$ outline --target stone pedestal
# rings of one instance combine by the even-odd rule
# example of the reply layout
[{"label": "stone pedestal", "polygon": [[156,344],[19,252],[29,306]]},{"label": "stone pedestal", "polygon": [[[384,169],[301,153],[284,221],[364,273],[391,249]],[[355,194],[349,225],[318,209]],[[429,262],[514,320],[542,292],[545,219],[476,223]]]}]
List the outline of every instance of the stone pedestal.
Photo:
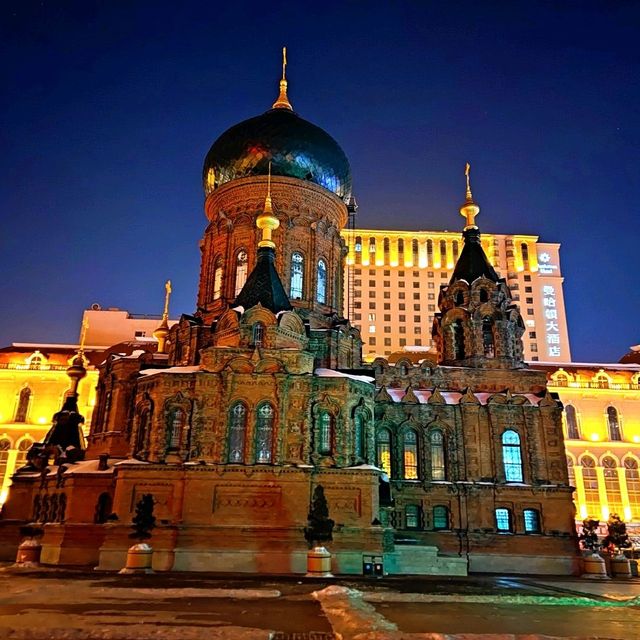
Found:
[{"label": "stone pedestal", "polygon": [[324,547],[320,546],[316,546],[307,552],[307,577],[332,577],[331,568],[331,553]]},{"label": "stone pedestal", "polygon": [[38,540],[34,538],[27,538],[19,545],[16,557],[16,565],[23,567],[35,567],[39,566],[42,546]]},{"label": "stone pedestal", "polygon": [[583,558],[583,578],[592,579],[608,579],[605,561],[599,554],[594,553],[588,555]]},{"label": "stone pedestal", "polygon": [[140,574],[138,573],[148,574],[153,573],[152,564],[153,551],[152,547],[145,543],[139,543],[130,547],[127,552],[126,567],[120,570],[119,574]]}]

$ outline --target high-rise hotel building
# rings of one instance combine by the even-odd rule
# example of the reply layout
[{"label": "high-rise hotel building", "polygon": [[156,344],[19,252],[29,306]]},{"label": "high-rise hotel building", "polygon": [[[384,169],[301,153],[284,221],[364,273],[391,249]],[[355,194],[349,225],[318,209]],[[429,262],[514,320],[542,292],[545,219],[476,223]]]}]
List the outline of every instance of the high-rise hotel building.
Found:
[{"label": "high-rise hotel building", "polygon": [[[448,283],[462,246],[461,233],[441,231],[407,231],[344,229],[342,234],[348,248],[345,278],[345,313],[361,330],[363,341],[363,355],[367,361],[399,351],[432,347],[431,330],[441,285]],[[490,234],[482,233],[482,246],[491,263],[501,276],[506,278],[514,299],[519,305],[526,328],[523,338],[525,359],[546,362],[567,362],[571,360],[564,302],[558,243],[540,243],[537,236]]]}]

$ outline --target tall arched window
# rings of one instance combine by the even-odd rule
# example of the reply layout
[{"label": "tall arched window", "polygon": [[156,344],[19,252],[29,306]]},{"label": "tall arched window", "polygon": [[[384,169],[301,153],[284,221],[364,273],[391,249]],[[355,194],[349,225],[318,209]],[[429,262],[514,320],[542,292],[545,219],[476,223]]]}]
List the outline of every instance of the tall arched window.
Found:
[{"label": "tall arched window", "polygon": [[138,428],[134,452],[134,454],[141,453],[146,448],[146,444],[149,432],[150,422],[150,409],[145,409],[139,414],[138,421]]},{"label": "tall arched window", "polygon": [[566,422],[567,434],[568,439],[580,439],[580,435],[579,431],[576,411],[574,405],[565,405],[565,418]]},{"label": "tall arched window", "polygon": [[217,300],[221,297],[222,293],[223,269],[222,258],[218,257],[215,262],[213,280],[213,300]]},{"label": "tall arched window", "polygon": [[529,255],[528,246],[526,243],[522,243],[521,246],[521,251],[522,255],[523,265],[526,270],[529,270]]},{"label": "tall arched window", "polygon": [[318,446],[318,452],[325,455],[329,455],[332,453],[333,445],[334,418],[333,418],[332,414],[327,411],[322,411],[319,416],[318,435],[319,439]]},{"label": "tall arched window", "polygon": [[587,511],[587,515],[600,518],[600,503],[598,487],[598,482],[596,470],[596,461],[590,456],[585,455],[581,459],[580,463],[582,468],[582,474],[585,499],[585,507]]},{"label": "tall arched window", "polygon": [[456,306],[462,306],[464,303],[464,292],[460,290],[456,293],[455,298],[455,302]]},{"label": "tall arched window", "polygon": [[400,238],[397,245],[398,247],[398,263],[400,267],[404,266],[405,259],[404,254],[404,239]]},{"label": "tall arched window", "polygon": [[18,447],[18,451],[16,459],[16,468],[23,466],[27,461],[27,454],[30,449],[33,445],[33,440],[28,438],[24,438],[19,442]]},{"label": "tall arched window", "polygon": [[317,285],[316,298],[317,302],[322,304],[326,304],[327,300],[327,268],[326,263],[323,259],[319,259],[317,266]]},{"label": "tall arched window", "polygon": [[0,486],[2,485],[6,471],[8,462],[9,452],[11,448],[11,442],[7,439],[2,439],[0,442]]},{"label": "tall arched window", "polygon": [[391,452],[390,445],[391,441],[389,429],[382,428],[376,432],[376,465],[388,475],[391,476]]},{"label": "tall arched window", "polygon": [[235,296],[238,296],[247,279],[248,261],[248,257],[247,252],[242,248],[237,254],[236,258],[235,275]]},{"label": "tall arched window", "polygon": [[247,409],[243,402],[237,402],[230,407],[229,414],[228,454],[228,461],[231,463],[240,463],[244,462],[244,455],[247,425]]},{"label": "tall arched window", "polygon": [[456,320],[451,325],[453,341],[453,347],[454,359],[460,360],[465,358],[465,349],[464,328],[460,320]]},{"label": "tall arched window", "polygon": [[181,447],[183,435],[186,430],[186,414],[182,408],[174,407],[167,412],[167,428],[166,441],[168,451],[176,451]]},{"label": "tall arched window", "polygon": [[446,480],[446,475],[444,441],[443,433],[439,429],[431,431],[429,436],[430,442],[431,464],[431,480]]},{"label": "tall arched window", "polygon": [[390,264],[390,242],[389,238],[385,237],[383,241],[384,261],[385,266]]},{"label": "tall arched window", "polygon": [[15,415],[14,422],[19,423],[25,423],[27,419],[28,412],[31,395],[31,389],[28,387],[24,387],[19,393],[17,406]]},{"label": "tall arched window", "polygon": [[459,244],[457,240],[452,241],[452,249],[453,259],[454,263],[457,262],[459,255]]},{"label": "tall arched window", "polygon": [[428,241],[427,239],[427,258],[428,264],[429,266],[433,266],[433,242],[430,238]]},{"label": "tall arched window", "polygon": [[376,241],[375,237],[371,237],[369,240],[369,263],[373,265],[375,263],[376,245]]},{"label": "tall arched window", "polygon": [[409,480],[418,480],[418,443],[416,431],[409,429],[403,433],[403,478]]},{"label": "tall arched window", "polygon": [[439,244],[440,251],[441,267],[444,268],[447,264],[446,244],[446,240],[441,240]]},{"label": "tall arched window", "polygon": [[489,298],[489,294],[486,288],[481,288],[479,294],[480,302],[488,302]]},{"label": "tall arched window", "polygon": [[259,321],[253,324],[252,331],[252,346],[262,346],[264,339],[265,326],[263,322]]},{"label": "tall arched window", "polygon": [[607,420],[609,439],[613,441],[621,441],[622,437],[619,420],[618,412],[616,408],[610,405],[607,409]]},{"label": "tall arched window", "polygon": [[493,327],[493,323],[491,319],[487,317],[485,317],[482,322],[482,329],[483,343],[484,357],[491,358],[495,357],[495,349]]},{"label": "tall arched window", "polygon": [[303,295],[304,275],[304,258],[302,254],[298,252],[293,252],[291,259],[290,295],[291,299],[302,299]]},{"label": "tall arched window", "polygon": [[624,461],[626,483],[629,502],[633,519],[640,519],[640,477],[638,461],[633,458],[626,458]]},{"label": "tall arched window", "polygon": [[364,459],[365,455],[365,428],[364,430],[365,422],[365,417],[362,410],[356,410],[354,417],[354,455],[360,459]]},{"label": "tall arched window", "polygon": [[413,239],[412,242],[412,254],[413,266],[418,268],[419,264],[419,244],[417,239]]},{"label": "tall arched window", "polygon": [[357,236],[355,239],[354,251],[355,255],[355,264],[358,265],[362,263],[362,240],[361,236]]},{"label": "tall arched window", "polygon": [[273,407],[270,403],[266,402],[259,405],[257,411],[256,436],[256,463],[263,464],[271,463],[272,459],[273,436],[274,426],[274,411]]},{"label": "tall arched window", "polygon": [[523,473],[521,447],[519,434],[513,430],[506,430],[502,436],[502,441],[503,463],[506,482],[523,482]]},{"label": "tall arched window", "polygon": [[603,472],[604,478],[608,505],[610,513],[616,513],[622,517],[624,516],[622,499],[618,473],[618,466],[616,460],[610,456],[606,456],[602,461]]}]

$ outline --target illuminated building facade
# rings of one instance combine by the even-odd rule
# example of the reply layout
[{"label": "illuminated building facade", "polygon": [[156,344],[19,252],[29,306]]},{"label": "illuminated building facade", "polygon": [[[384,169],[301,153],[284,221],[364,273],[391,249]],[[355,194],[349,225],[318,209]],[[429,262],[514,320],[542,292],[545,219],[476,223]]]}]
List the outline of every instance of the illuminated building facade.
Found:
[{"label": "illuminated building facade", "polygon": [[336,573],[361,573],[364,554],[382,556],[388,573],[463,574],[470,571],[519,570],[524,573],[570,573],[576,570],[576,542],[559,403],[547,390],[545,372],[530,370],[524,362],[523,337],[527,328],[509,287],[488,262],[475,221],[478,210],[467,181],[467,198],[460,210],[467,221],[449,280],[438,290],[438,311],[425,333],[434,336],[435,354],[419,363],[376,359],[370,367],[363,366],[361,333],[344,314],[344,268],[348,250],[342,235],[352,207],[350,166],[343,150],[326,132],[298,116],[288,102],[284,75],[279,96],[270,111],[231,127],[215,141],[205,159],[203,174],[207,223],[201,243],[201,264],[196,310],[168,328],[168,297],[156,344],[126,352],[112,351],[100,366],[95,409],[84,460],[63,467],[38,458],[15,476],[5,512],[14,522],[39,521],[44,527],[43,561],[53,564],[96,564],[105,570],[123,567],[135,505],[143,494],[153,494],[158,525],[152,534],[156,569],[300,574],[306,570],[305,528],[312,489],[322,484],[336,526],[331,546]]},{"label": "illuminated building facade", "polygon": [[[422,350],[433,346],[431,331],[441,285],[448,283],[462,248],[461,234],[452,232],[346,229],[341,232],[348,248],[345,276],[346,289],[345,310],[362,333],[364,359],[368,361],[403,350]],[[515,302],[519,304],[526,328],[523,340],[525,359],[531,361],[567,362],[571,360],[563,293],[563,277],[560,269],[559,244],[539,242],[538,236],[490,234],[483,234],[482,246],[492,266],[505,277]]]},{"label": "illuminated building facade", "polygon": [[590,515],[605,522],[611,513],[617,513],[636,535],[640,534],[640,363],[617,364],[596,364],[564,363],[560,366],[545,363],[535,367],[547,371],[550,389],[558,393],[564,405],[564,419],[565,441],[570,480],[576,488],[574,496],[578,522]]}]

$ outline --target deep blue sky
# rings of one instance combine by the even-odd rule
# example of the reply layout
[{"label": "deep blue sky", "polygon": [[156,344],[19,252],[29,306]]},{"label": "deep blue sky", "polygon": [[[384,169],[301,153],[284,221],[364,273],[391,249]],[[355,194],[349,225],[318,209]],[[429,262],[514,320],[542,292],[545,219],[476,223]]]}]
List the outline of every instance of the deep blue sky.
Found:
[{"label": "deep blue sky", "polygon": [[341,144],[351,161],[359,212],[358,226],[421,229],[462,228],[457,209],[463,194],[463,165],[471,161],[475,196],[481,205],[480,228],[489,232],[538,234],[542,240],[560,242],[573,360],[614,361],[640,340],[638,268],[640,180],[640,71],[637,36],[640,25],[640,3],[619,1],[327,2],[252,2],[5,0],[0,5],[0,216],[0,344],[16,341],[75,341],[82,309],[94,302],[138,312],[161,313],[164,279],[174,280],[171,316],[194,311],[199,264],[198,242],[204,229],[201,163],[211,143],[230,125],[268,109],[277,95],[281,45],[288,45],[290,97],[298,113],[329,131]]}]

